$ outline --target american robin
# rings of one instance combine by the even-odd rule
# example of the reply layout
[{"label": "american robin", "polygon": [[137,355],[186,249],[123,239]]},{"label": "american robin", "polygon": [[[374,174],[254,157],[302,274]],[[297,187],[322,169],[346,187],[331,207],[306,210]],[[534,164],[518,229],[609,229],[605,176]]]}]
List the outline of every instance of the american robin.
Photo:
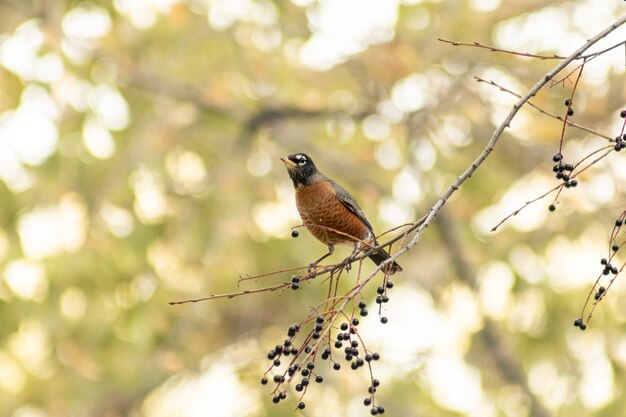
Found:
[{"label": "american robin", "polygon": [[[280,159],[284,162],[295,188],[296,204],[304,225],[309,230],[311,234],[328,247],[328,253],[309,266],[313,269],[319,262],[333,253],[335,244],[354,244],[355,251],[364,245],[372,247],[378,245],[371,225],[356,201],[345,189],[319,171],[310,157],[302,153],[296,153]],[[372,250],[368,257],[378,265],[391,257],[384,249]],[[389,264],[385,272],[392,274],[403,269],[394,261]]]}]

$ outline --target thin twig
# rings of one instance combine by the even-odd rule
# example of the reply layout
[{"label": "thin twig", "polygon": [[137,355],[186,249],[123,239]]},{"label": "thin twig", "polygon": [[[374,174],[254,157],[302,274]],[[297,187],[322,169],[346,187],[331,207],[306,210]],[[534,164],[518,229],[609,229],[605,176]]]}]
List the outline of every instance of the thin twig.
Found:
[{"label": "thin twig", "polygon": [[[534,108],[544,115],[551,117],[562,122],[564,121],[570,126],[587,132],[614,142],[614,138],[596,131],[591,128],[585,126],[572,121],[568,119],[566,120],[562,117],[558,115],[553,114],[547,111],[535,104],[530,100],[525,103]],[[473,77],[478,81],[496,87],[501,91],[505,92],[519,98],[523,97],[521,95],[510,90],[504,87],[492,80],[486,80],[477,76]]]},{"label": "thin twig", "polygon": [[551,55],[544,55],[521,52],[499,48],[492,46],[483,44],[479,42],[475,42],[469,43],[465,42],[453,41],[446,39],[442,38],[438,38],[439,41],[450,44],[454,46],[465,46],[486,49],[492,52],[498,52],[513,55],[526,57],[533,58],[537,58],[542,60],[555,59],[565,59],[567,58],[555,54]]}]

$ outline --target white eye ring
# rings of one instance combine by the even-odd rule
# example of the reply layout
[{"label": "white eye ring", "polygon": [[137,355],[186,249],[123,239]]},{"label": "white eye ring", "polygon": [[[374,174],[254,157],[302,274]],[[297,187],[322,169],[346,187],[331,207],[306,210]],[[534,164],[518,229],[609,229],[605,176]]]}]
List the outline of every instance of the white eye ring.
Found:
[{"label": "white eye ring", "polygon": [[297,155],[295,159],[298,161],[298,165],[303,165],[307,162],[307,158],[305,156],[301,155]]}]

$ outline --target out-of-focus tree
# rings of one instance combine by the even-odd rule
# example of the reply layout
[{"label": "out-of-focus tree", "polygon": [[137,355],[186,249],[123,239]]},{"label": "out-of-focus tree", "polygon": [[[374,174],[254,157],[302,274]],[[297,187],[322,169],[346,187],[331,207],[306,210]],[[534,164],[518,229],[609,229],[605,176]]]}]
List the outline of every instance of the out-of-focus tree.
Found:
[{"label": "out-of-focus tree", "polygon": [[[480,42],[519,52],[567,55],[623,13],[623,2],[471,1],[448,2],[397,0],[195,0],[0,1],[0,391],[0,414],[12,416],[292,416],[296,401],[272,404],[268,389],[259,384],[269,349],[284,338],[284,330],[327,296],[324,283],[313,281],[293,291],[170,307],[168,301],[236,290],[239,276],[308,264],[326,250],[305,231],[294,241],[289,228],[299,224],[291,184],[278,157],[298,151],[309,153],[321,169],[351,190],[378,231],[416,220],[477,156],[516,98],[472,78],[476,75],[521,94],[553,67],[554,62],[443,44],[437,38]],[[561,194],[557,212],[549,213],[546,200],[530,206],[493,233],[489,231],[507,214],[554,186],[552,155],[558,150],[562,123],[525,106],[480,171],[451,200],[414,250],[403,256],[383,326],[375,313],[363,320],[361,331],[383,356],[373,369],[381,384],[377,397],[391,416],[615,416],[624,408],[626,354],[624,286],[618,278],[584,334],[571,326],[597,274],[615,218],[624,210],[623,154],[616,153],[579,176],[579,186]],[[576,90],[574,120],[612,137],[620,131],[625,100],[623,53],[613,51],[589,63]],[[365,415],[367,372],[327,371],[324,382],[306,393],[306,415]],[[597,136],[568,127],[563,153],[575,161],[603,143]],[[561,116],[572,88],[568,81],[541,91],[532,101]],[[621,28],[602,41],[600,49],[625,39]],[[340,261],[350,251],[339,248],[331,260]],[[373,288],[364,293],[368,304],[375,305]]]}]

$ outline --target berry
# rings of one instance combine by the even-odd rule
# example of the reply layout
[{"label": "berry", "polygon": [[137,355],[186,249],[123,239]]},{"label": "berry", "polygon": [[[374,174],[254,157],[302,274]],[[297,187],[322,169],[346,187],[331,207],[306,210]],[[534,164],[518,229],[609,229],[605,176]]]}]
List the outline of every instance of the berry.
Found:
[{"label": "berry", "polygon": [[336,341],[334,345],[336,349],[337,347],[338,349],[342,347],[342,342],[340,341]]},{"label": "berry", "polygon": [[569,116],[573,116],[574,114],[574,109],[571,107],[570,107],[567,112],[568,117]]},{"label": "berry", "polygon": [[361,309],[359,313],[361,317],[364,317],[368,315],[368,313],[367,309]]},{"label": "berry", "polygon": [[308,369],[302,369],[301,374],[304,377],[308,376],[310,372]]},{"label": "berry", "polygon": [[341,366],[339,363],[334,363],[333,365],[333,369],[336,370],[340,370]]},{"label": "berry", "polygon": [[371,354],[366,354],[365,359],[365,361],[370,362],[373,360],[373,355]]},{"label": "berry", "polygon": [[385,292],[385,288],[383,286],[379,286],[377,289],[377,293],[379,294],[383,294]]},{"label": "berry", "polygon": [[276,375],[273,377],[273,381],[276,383],[280,383],[284,382],[284,377],[281,375]]},{"label": "berry", "polygon": [[372,384],[374,387],[378,387],[380,385],[380,381],[378,379],[374,379],[372,382]]},{"label": "berry", "polygon": [[272,398],[272,402],[276,404],[278,404],[280,401],[280,397],[276,396]]},{"label": "berry", "polygon": [[295,282],[292,282],[291,284],[291,288],[292,290],[296,290],[299,289],[299,283]]},{"label": "berry", "polygon": [[378,411],[378,414],[384,414],[385,410],[383,406],[379,406],[377,407]]},{"label": "berry", "polygon": [[607,265],[608,261],[606,258],[602,258],[600,262],[603,265]]},{"label": "berry", "polygon": [[307,378],[303,378],[301,382],[301,385],[305,387],[309,385],[309,380]]},{"label": "berry", "polygon": [[617,219],[615,222],[615,226],[619,227],[622,226],[623,222],[623,220],[621,219]]},{"label": "berry", "polygon": [[304,350],[306,354],[307,354],[311,353],[312,349],[310,346],[306,346]]},{"label": "berry", "polygon": [[576,327],[580,327],[584,325],[583,320],[582,322],[582,318],[578,318],[574,321],[573,325]]},{"label": "berry", "polygon": [[280,366],[281,363],[279,359],[275,359],[273,362],[273,365],[277,367]]},{"label": "berry", "polygon": [[312,362],[308,362],[306,366],[308,368],[306,369],[313,370],[315,368],[315,364]]},{"label": "berry", "polygon": [[261,381],[260,381],[262,385],[266,385],[268,383],[268,379],[266,377],[262,377]]},{"label": "berry", "polygon": [[356,362],[352,362],[354,363],[351,363],[351,369],[353,370],[357,370],[358,368],[358,366]]},{"label": "berry", "polygon": [[571,100],[572,99],[569,98],[565,99],[564,104],[566,106],[570,106],[571,104]]},{"label": "berry", "polygon": [[378,415],[378,408],[375,407],[371,409],[370,412],[371,415]]},{"label": "berry", "polygon": [[626,118],[626,110],[622,110],[620,113],[620,117],[622,118]]},{"label": "berry", "polygon": [[380,359],[380,355],[378,353],[374,353],[373,352],[372,357],[374,361],[378,361]]},{"label": "berry", "polygon": [[347,323],[343,323],[340,325],[340,329],[343,331],[346,331],[348,329],[349,325]]},{"label": "berry", "polygon": [[561,153],[555,153],[552,158],[553,162],[559,162],[561,161],[563,157]]},{"label": "berry", "polygon": [[389,297],[385,295],[383,295],[381,299],[383,303],[387,303],[389,301]]},{"label": "berry", "polygon": [[295,386],[295,390],[298,392],[304,391],[303,390],[304,388],[302,384],[298,384]]},{"label": "berry", "polygon": [[319,376],[316,376],[315,381],[317,383],[322,383],[323,381],[323,377],[321,375],[317,375]]},{"label": "berry", "polygon": [[300,277],[295,275],[291,277],[291,282],[294,283],[299,283],[300,279]]},{"label": "berry", "polygon": [[304,409],[305,407],[305,403],[301,401],[302,402],[297,403],[299,404],[297,405],[298,409]]},{"label": "berry", "polygon": [[615,244],[613,244],[611,248],[614,251],[618,251],[619,249],[619,245]]},{"label": "berry", "polygon": [[367,406],[371,405],[372,400],[370,399],[372,398],[365,398],[363,402],[364,405]]},{"label": "berry", "polygon": [[382,324],[386,324],[388,322],[388,318],[383,316],[383,317],[380,318],[380,321]]},{"label": "berry", "polygon": [[295,229],[292,229],[291,236],[293,238],[297,238],[299,236],[299,232]]},{"label": "berry", "polygon": [[316,323],[321,324],[324,322],[324,317],[322,316],[317,316],[316,321]]},{"label": "berry", "polygon": [[578,185],[578,181],[575,179],[573,179],[569,181],[569,185],[572,187],[576,187]]},{"label": "berry", "polygon": [[352,320],[352,324],[355,326],[357,326],[359,323],[359,319],[357,318],[353,318]]},{"label": "berry", "polygon": [[554,204],[550,204],[548,208],[549,211],[553,212],[557,209],[556,208]]},{"label": "berry", "polygon": [[386,286],[387,289],[389,289],[393,288],[394,285],[392,281],[387,281]]},{"label": "berry", "polygon": [[603,294],[606,290],[606,288],[601,286],[598,290],[598,293]]},{"label": "berry", "polygon": [[367,305],[365,301],[361,301],[358,303],[358,307],[361,309],[365,309],[367,306]]}]

